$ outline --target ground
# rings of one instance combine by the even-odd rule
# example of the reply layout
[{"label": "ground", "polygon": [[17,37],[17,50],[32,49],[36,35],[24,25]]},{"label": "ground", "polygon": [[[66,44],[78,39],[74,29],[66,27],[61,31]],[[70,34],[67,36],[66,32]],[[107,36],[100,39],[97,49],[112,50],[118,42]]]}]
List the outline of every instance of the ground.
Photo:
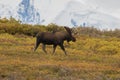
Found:
[{"label": "ground", "polygon": [[[71,42],[68,45],[65,41],[65,47],[68,55],[66,56],[62,50],[61,50],[58,46],[54,56],[53,54],[52,56],[52,46],[47,46],[47,50],[48,54],[45,54],[42,50],[40,45],[36,52],[33,51],[35,43],[35,39],[36,38],[23,35],[18,35],[20,34],[12,35],[8,34],[4,33],[6,34],[0,34],[0,80],[120,80],[120,53],[119,49],[120,47],[119,42],[120,44],[120,39],[113,38],[108,40],[104,39],[96,39],[85,37],[77,37],[77,41],[75,43]],[[107,48],[103,48],[102,44],[109,45]],[[110,44],[112,44],[116,47],[113,47],[109,49],[109,46],[113,46]],[[99,45],[98,41],[100,41]],[[90,45],[95,45],[93,46]]]}]

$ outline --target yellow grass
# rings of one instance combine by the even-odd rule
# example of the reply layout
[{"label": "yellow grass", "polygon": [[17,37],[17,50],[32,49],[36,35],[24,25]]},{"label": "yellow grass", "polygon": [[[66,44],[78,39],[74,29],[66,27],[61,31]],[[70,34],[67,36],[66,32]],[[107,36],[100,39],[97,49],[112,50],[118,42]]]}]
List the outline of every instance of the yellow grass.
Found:
[{"label": "yellow grass", "polygon": [[[47,46],[47,50],[48,54],[46,55],[41,49],[41,44],[35,53],[33,50],[35,43],[35,38],[26,36],[24,35],[18,35],[0,34],[0,80],[119,80],[120,78],[120,50],[119,52],[120,44],[120,39],[112,39],[114,38],[108,39],[99,39],[89,38],[87,37],[83,39],[82,37],[77,38],[77,42],[68,44],[65,41],[65,47],[68,54],[66,57],[62,50],[58,47],[57,48],[55,55],[52,55],[52,46]],[[110,46],[112,47],[110,50],[109,47]],[[112,53],[111,49],[114,51]],[[103,47],[106,46],[105,48]]]}]

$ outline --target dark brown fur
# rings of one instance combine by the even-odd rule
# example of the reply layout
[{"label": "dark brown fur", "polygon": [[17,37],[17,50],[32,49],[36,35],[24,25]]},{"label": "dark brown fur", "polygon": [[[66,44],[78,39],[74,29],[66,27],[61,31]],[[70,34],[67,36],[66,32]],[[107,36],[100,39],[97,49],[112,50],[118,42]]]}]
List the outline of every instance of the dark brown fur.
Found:
[{"label": "dark brown fur", "polygon": [[48,32],[41,32],[37,34],[36,39],[36,44],[34,50],[35,51],[38,47],[41,42],[43,44],[42,48],[45,53],[47,53],[45,49],[45,45],[47,44],[48,45],[53,45],[53,53],[54,53],[57,46],[58,45],[59,45],[66,55],[67,55],[63,44],[66,39],[67,42],[71,41],[75,42],[76,40],[74,36],[73,38],[70,28],[66,27],[63,27],[67,30],[65,31],[61,31],[52,33]]}]

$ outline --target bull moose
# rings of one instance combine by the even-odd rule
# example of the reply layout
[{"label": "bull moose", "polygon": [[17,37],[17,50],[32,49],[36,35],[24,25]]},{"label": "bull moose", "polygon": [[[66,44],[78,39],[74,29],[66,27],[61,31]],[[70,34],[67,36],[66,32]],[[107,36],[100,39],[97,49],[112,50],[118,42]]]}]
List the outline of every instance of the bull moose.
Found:
[{"label": "bull moose", "polygon": [[73,36],[72,35],[71,29],[68,27],[64,27],[66,31],[62,31],[50,32],[39,32],[36,36],[36,44],[34,50],[35,51],[38,47],[41,42],[42,44],[42,48],[45,53],[47,53],[46,49],[45,51],[45,46],[48,45],[53,45],[53,53],[54,55],[57,45],[60,46],[60,47],[64,52],[66,56],[68,54],[66,52],[63,44],[65,40],[68,42],[72,41],[75,42],[76,40],[77,39]]}]

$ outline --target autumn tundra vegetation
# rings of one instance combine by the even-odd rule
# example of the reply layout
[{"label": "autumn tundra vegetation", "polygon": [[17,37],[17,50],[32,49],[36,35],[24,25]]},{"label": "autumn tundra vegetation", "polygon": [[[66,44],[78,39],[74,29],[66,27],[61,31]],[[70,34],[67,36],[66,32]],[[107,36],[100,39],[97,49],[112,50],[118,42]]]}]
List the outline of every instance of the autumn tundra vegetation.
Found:
[{"label": "autumn tundra vegetation", "polygon": [[46,26],[44,25],[37,25],[23,24],[19,21],[18,21],[11,17],[10,19],[5,19],[7,18],[0,19],[0,80],[120,80],[120,31],[119,29],[111,30],[100,30],[93,27],[85,27],[79,26],[75,28],[71,28],[72,32],[72,35],[76,38],[76,42],[69,42],[69,45],[66,40],[65,42],[64,40],[64,46],[68,55],[66,56],[60,48],[60,47],[56,48],[56,54],[52,55],[53,49],[52,51],[53,46],[49,45],[46,45],[46,50],[48,54],[45,54],[42,50],[40,45],[37,50],[37,51],[34,52],[33,50],[36,43],[36,34],[39,32],[47,32],[54,33],[54,31],[66,31],[63,26],[59,26],[54,24],[50,24]]}]

